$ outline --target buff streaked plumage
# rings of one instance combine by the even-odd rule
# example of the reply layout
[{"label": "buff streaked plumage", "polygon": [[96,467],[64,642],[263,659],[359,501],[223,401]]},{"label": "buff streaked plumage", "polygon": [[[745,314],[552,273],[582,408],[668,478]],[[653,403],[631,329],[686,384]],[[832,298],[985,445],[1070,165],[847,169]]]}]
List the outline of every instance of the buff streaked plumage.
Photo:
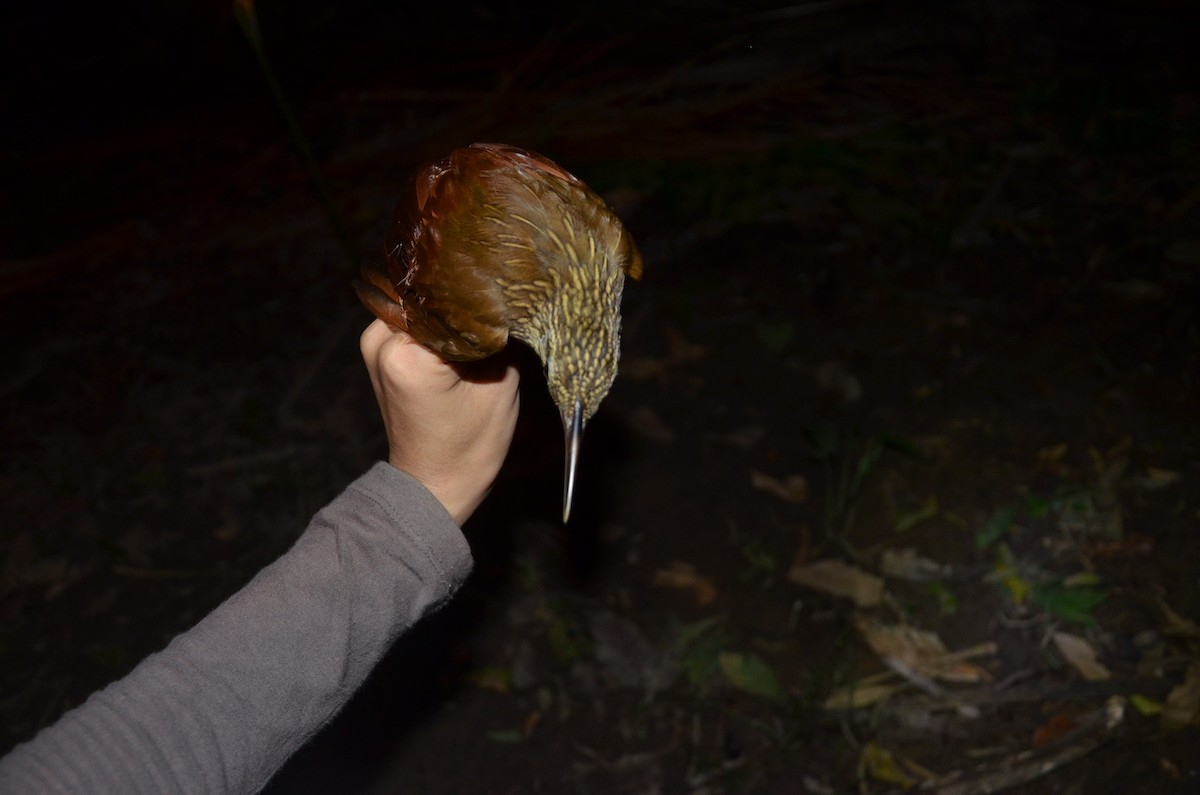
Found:
[{"label": "buff streaked plumage", "polygon": [[512,146],[477,143],[457,150],[418,171],[398,206],[386,240],[384,262],[367,267],[355,287],[361,300],[374,314],[450,361],[473,361],[499,352],[513,336],[530,346],[543,361],[550,393],[562,414],[568,447],[564,522],[568,514],[580,433],[611,388],[617,372],[620,342],[620,306],[625,277],[640,278],[643,262],[634,241],[611,208],[582,182],[547,158]]}]

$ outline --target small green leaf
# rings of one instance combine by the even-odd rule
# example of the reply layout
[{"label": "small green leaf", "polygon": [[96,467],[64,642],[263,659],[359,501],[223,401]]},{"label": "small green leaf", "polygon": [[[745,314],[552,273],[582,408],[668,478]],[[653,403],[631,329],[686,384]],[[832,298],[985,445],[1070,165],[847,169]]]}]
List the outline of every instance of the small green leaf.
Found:
[{"label": "small green leaf", "polygon": [[1016,511],[1013,506],[1006,506],[995,511],[988,520],[982,529],[977,533],[975,541],[977,549],[987,549],[1001,539],[1007,532],[1012,525],[1015,518]]},{"label": "small green leaf", "polygon": [[914,458],[922,458],[924,455],[919,445],[911,440],[886,432],[879,435],[879,440],[886,449]]},{"label": "small green leaf", "polygon": [[1142,716],[1155,716],[1161,714],[1163,707],[1162,703],[1138,694],[1131,694],[1129,698],[1130,703]]},{"label": "small green leaf", "polygon": [[749,541],[739,549],[743,557],[752,568],[768,575],[774,574],[778,567],[778,563],[774,555],[759,541]]},{"label": "small green leaf", "polygon": [[1035,603],[1049,614],[1090,627],[1096,622],[1092,614],[1097,606],[1107,599],[1107,594],[1098,589],[1089,587],[1069,588],[1060,583],[1054,583],[1036,587],[1033,594]]},{"label": "small green leaf", "polygon": [[722,618],[718,616],[691,623],[681,628],[676,637],[676,644],[681,650],[679,666],[691,685],[698,687],[708,682],[716,673],[718,666],[717,661],[725,643],[720,626]]},{"label": "small green leaf", "polygon": [[1063,585],[1067,588],[1077,588],[1100,585],[1102,579],[1094,572],[1083,571],[1064,578]]},{"label": "small green leaf", "polygon": [[1042,518],[1046,516],[1050,513],[1052,507],[1050,502],[1042,498],[1031,495],[1027,497],[1025,504],[1025,512],[1032,518]]},{"label": "small green leaf", "polygon": [[895,533],[904,533],[924,522],[937,516],[939,512],[939,505],[936,495],[930,495],[923,506],[901,515],[897,520],[895,528]]},{"label": "small green leaf", "polygon": [[957,612],[958,606],[958,600],[954,593],[940,582],[932,582],[927,585],[928,592],[937,599],[939,606],[940,614],[947,616],[953,615]]},{"label": "small green leaf", "polygon": [[837,428],[831,423],[819,420],[810,423],[804,427],[802,432],[808,444],[812,457],[819,461],[830,461],[837,455],[841,447],[841,440]]},{"label": "small green leaf", "polygon": [[734,687],[747,693],[779,702],[786,700],[786,695],[779,681],[771,668],[760,658],[755,655],[730,652],[722,652],[718,658],[719,667],[723,675]]},{"label": "small green leaf", "polygon": [[586,641],[583,630],[565,605],[552,603],[548,605],[541,618],[545,621],[546,641],[555,659],[564,667],[568,667],[583,654]]},{"label": "small green leaf", "polygon": [[791,344],[794,336],[794,327],[791,321],[787,320],[773,321],[763,321],[757,324],[756,331],[759,341],[768,351],[777,354],[785,352]]},{"label": "small green leaf", "polygon": [[681,647],[686,647],[696,642],[713,630],[717,629],[722,620],[721,616],[715,616],[685,625],[679,629],[676,639],[677,644]]},{"label": "small green leaf", "polygon": [[708,634],[701,637],[689,644],[684,654],[681,655],[679,662],[680,669],[692,686],[699,687],[710,681],[718,669],[718,659],[722,652],[724,644],[718,634]]},{"label": "small green leaf", "polygon": [[1025,603],[1029,597],[1033,587],[1022,571],[1007,545],[1002,544],[998,547],[996,561],[994,565],[994,577],[1007,589],[1014,604],[1021,605]]},{"label": "small green leaf", "polygon": [[502,744],[517,744],[523,741],[523,737],[522,732],[517,729],[507,729],[505,730],[495,730],[486,732],[488,739],[494,742]]},{"label": "small green leaf", "polygon": [[852,483],[852,494],[857,494],[861,489],[862,484],[872,471],[879,460],[884,449],[883,443],[877,438],[872,438],[867,442],[858,462]]}]

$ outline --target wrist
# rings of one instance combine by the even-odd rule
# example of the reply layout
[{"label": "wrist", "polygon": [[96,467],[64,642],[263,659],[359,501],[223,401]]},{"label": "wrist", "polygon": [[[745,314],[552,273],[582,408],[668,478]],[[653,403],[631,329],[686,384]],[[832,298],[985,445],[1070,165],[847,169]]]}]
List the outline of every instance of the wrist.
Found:
[{"label": "wrist", "polygon": [[390,456],[388,461],[393,467],[417,480],[444,508],[457,524],[461,526],[473,513],[490,490],[490,485],[481,490],[474,482],[463,482],[461,478],[439,477],[426,472],[416,471],[394,456]]}]

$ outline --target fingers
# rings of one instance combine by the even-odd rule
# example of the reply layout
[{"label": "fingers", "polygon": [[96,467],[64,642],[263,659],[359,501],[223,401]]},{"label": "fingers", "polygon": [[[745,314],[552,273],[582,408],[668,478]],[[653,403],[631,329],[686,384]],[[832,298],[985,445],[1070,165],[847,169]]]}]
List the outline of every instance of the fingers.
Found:
[{"label": "fingers", "polygon": [[369,367],[378,362],[380,352],[384,344],[392,340],[403,341],[411,341],[411,337],[404,331],[393,331],[384,321],[376,319],[364,329],[360,337],[360,348],[364,361]]},{"label": "fingers", "polygon": [[388,438],[390,463],[421,481],[442,503],[457,521],[463,521],[486,494],[508,451],[519,410],[518,370],[504,353],[479,362],[448,363],[403,332],[393,331],[384,321],[375,320],[360,335],[360,349],[372,382]]},{"label": "fingers", "polygon": [[377,319],[365,328],[360,337],[360,351],[377,399],[382,399],[380,375],[380,352],[384,343],[392,337],[393,333],[383,321]]},{"label": "fingers", "polygon": [[416,341],[404,331],[395,330],[382,320],[374,320],[363,332],[360,338],[360,348],[377,393],[383,378],[396,385],[407,387],[452,389],[463,381],[480,384],[500,383],[510,380],[513,363],[508,351],[481,360],[465,362],[448,362]]},{"label": "fingers", "polygon": [[417,343],[404,331],[394,330],[384,321],[377,319],[367,326],[360,337],[360,350],[377,394],[379,393],[385,379],[390,383],[403,386],[408,383],[425,384],[428,378],[440,376],[446,364],[438,357]]},{"label": "fingers", "polygon": [[377,351],[384,340],[393,334],[393,333],[382,320],[376,319],[365,328],[360,336],[360,347],[365,360],[373,358],[368,352]]}]

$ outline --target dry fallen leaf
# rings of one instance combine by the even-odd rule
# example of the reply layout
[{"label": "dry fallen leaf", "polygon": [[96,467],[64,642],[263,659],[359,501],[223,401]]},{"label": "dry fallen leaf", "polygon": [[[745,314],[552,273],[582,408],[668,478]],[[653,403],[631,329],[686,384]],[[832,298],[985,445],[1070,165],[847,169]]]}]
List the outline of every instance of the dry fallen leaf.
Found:
[{"label": "dry fallen leaf", "polygon": [[512,678],[511,669],[494,666],[483,666],[469,672],[466,677],[467,681],[480,688],[500,693],[507,693],[511,690]]},{"label": "dry fallen leaf", "polygon": [[808,490],[807,478],[800,474],[793,474],[782,481],[757,470],[751,470],[751,485],[755,488],[767,492],[788,502],[801,503],[807,498]]},{"label": "dry fallen leaf", "polygon": [[710,579],[698,573],[692,565],[681,561],[673,561],[665,568],[661,569],[655,573],[654,582],[656,586],[688,590],[692,590],[695,603],[699,606],[705,606],[714,602],[719,594],[717,587]]},{"label": "dry fallen leaf", "polygon": [[1062,738],[1076,727],[1076,722],[1073,716],[1060,713],[1053,716],[1035,730],[1032,739],[1032,748],[1040,748]]},{"label": "dry fallen leaf", "polygon": [[1068,443],[1062,442],[1057,444],[1039,449],[1036,455],[1037,460],[1035,468],[1037,472],[1042,472],[1053,475],[1062,476],[1069,474],[1070,470],[1063,460],[1069,450]]},{"label": "dry fallen leaf", "polygon": [[1172,636],[1196,639],[1200,639],[1200,628],[1192,621],[1176,613],[1163,599],[1159,598],[1158,603],[1165,616],[1165,633]]},{"label": "dry fallen leaf", "polygon": [[1111,678],[1111,672],[1097,660],[1096,653],[1090,643],[1084,638],[1064,632],[1055,632],[1052,637],[1055,644],[1059,651],[1070,665],[1076,669],[1085,680],[1090,682],[1103,681]]},{"label": "dry fallen leaf", "polygon": [[522,724],[521,733],[525,739],[529,739],[532,735],[543,718],[543,713],[540,709],[536,709],[528,714]]},{"label": "dry fallen leaf", "polygon": [[1133,484],[1145,491],[1158,491],[1174,485],[1181,480],[1181,473],[1152,466],[1147,468],[1146,474],[1141,477],[1132,479]]},{"label": "dry fallen leaf", "polygon": [[908,687],[908,683],[893,676],[891,672],[887,672],[887,679],[879,682],[880,676],[876,674],[835,690],[826,699],[822,705],[825,710],[832,711],[856,709],[870,706],[885,700],[894,694]]},{"label": "dry fallen leaf", "polygon": [[885,624],[877,620],[861,616],[856,619],[857,627],[872,650],[882,659],[898,661],[904,668],[929,678],[954,683],[977,683],[991,680],[990,674],[984,669],[965,660],[970,657],[995,655],[996,649],[995,643],[984,643],[958,652],[950,652],[936,633],[905,625]]},{"label": "dry fallen leaf", "polygon": [[859,379],[845,364],[837,361],[829,361],[818,366],[816,370],[816,379],[819,386],[823,389],[838,395],[845,403],[850,404],[858,402],[863,397],[863,388]]},{"label": "dry fallen leaf", "polygon": [[1163,707],[1161,718],[1163,726],[1169,729],[1175,729],[1194,724],[1200,723],[1200,661],[1193,661],[1190,666],[1183,682],[1171,690]]},{"label": "dry fallen leaf", "polygon": [[884,581],[880,578],[851,565],[835,559],[824,559],[805,565],[792,567],[788,573],[788,579],[798,584],[835,596],[852,599],[859,607],[870,607],[878,605],[882,600],[884,589]]},{"label": "dry fallen leaf", "polygon": [[1088,557],[1128,558],[1138,556],[1147,556],[1154,551],[1155,542],[1153,538],[1143,533],[1135,532],[1119,538],[1097,540],[1083,545],[1083,551]]},{"label": "dry fallen leaf", "polygon": [[902,550],[886,550],[881,554],[880,569],[885,576],[912,582],[928,582],[936,580],[944,576],[945,567],[927,558],[919,556],[914,548],[906,548]]}]

